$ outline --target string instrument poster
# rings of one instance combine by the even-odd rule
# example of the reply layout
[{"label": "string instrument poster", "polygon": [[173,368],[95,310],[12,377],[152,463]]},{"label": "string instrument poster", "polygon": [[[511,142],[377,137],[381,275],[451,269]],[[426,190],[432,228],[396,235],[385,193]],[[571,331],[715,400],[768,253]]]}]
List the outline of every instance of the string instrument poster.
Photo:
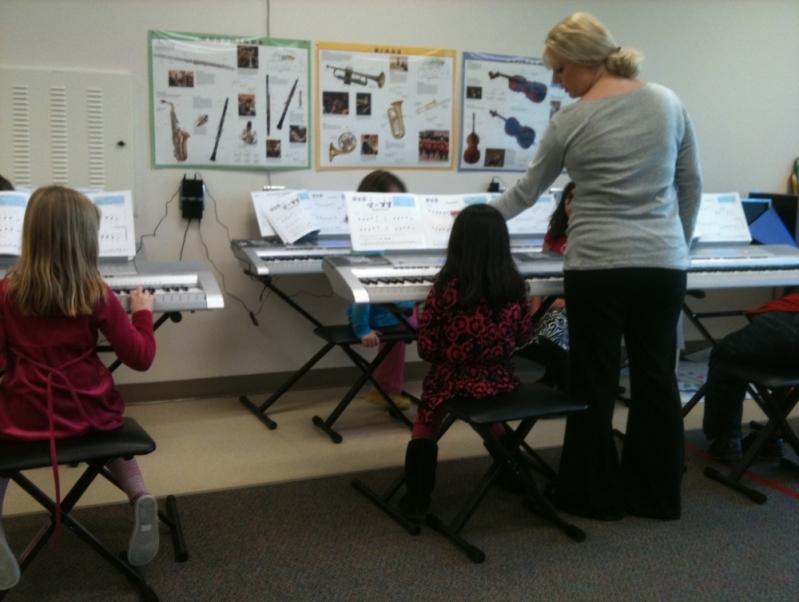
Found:
[{"label": "string instrument poster", "polygon": [[562,108],[573,102],[560,86],[552,84],[552,74],[544,65],[542,59],[535,58],[463,52],[461,151],[458,164],[460,171],[525,171],[538,149],[539,143],[551,117]]},{"label": "string instrument poster", "polygon": [[310,169],[310,147],[309,136],[310,42],[271,38],[254,38],[159,31],[149,31],[149,43],[152,167],[184,167],[258,170]]},{"label": "string instrument poster", "polygon": [[316,46],[316,123],[317,127],[316,144],[317,168],[321,170],[344,169],[408,168],[419,169],[453,169],[455,148],[453,103],[455,50],[318,42]]}]

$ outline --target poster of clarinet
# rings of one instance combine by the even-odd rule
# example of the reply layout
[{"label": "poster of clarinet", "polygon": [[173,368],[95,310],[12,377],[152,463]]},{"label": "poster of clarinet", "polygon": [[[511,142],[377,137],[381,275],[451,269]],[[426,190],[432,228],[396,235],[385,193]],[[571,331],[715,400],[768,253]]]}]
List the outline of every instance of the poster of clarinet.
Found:
[{"label": "poster of clarinet", "polygon": [[318,42],[316,46],[316,163],[319,170],[346,169],[408,168],[419,169],[452,169],[456,147],[453,110],[455,50]]},{"label": "poster of clarinet", "polygon": [[158,31],[149,31],[149,46],[151,106],[151,139],[153,167],[177,167],[261,170],[309,169],[311,157],[309,136],[310,42],[270,38],[251,38]]},{"label": "poster of clarinet", "polygon": [[538,149],[539,142],[552,115],[573,102],[559,85],[552,84],[552,73],[544,65],[542,59],[467,52],[463,52],[462,120],[459,171],[525,171]]}]

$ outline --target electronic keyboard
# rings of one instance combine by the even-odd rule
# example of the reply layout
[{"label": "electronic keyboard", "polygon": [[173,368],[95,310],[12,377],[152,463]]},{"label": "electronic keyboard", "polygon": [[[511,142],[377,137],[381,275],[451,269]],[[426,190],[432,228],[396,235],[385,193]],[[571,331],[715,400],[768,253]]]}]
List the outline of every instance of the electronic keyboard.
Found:
[{"label": "electronic keyboard", "polygon": [[[444,252],[415,252],[411,254],[390,254],[375,256],[330,257],[324,260],[323,268],[335,293],[351,302],[362,303],[387,303],[425,300],[435,278],[445,259]],[[691,252],[691,265],[688,271],[688,289],[702,289],[799,285],[799,249],[785,245],[702,248]],[[545,252],[514,253],[513,257],[520,272],[527,282],[530,295],[563,295],[563,263],[561,255]]]},{"label": "electronic keyboard", "polygon": [[[105,262],[101,260],[99,268],[102,277],[120,301],[124,309],[128,312],[130,303],[129,292],[141,287],[150,291],[155,297],[154,309],[156,313],[220,309],[224,308],[223,296],[212,273],[203,262],[149,262],[145,261]],[[16,263],[17,257],[2,257],[0,261],[0,278],[5,277],[6,271]]]},{"label": "electronic keyboard", "polygon": [[122,263],[101,263],[99,267],[102,277],[120,301],[124,309],[128,312],[130,303],[129,292],[139,287],[150,291],[155,297],[154,309],[155,313],[221,309],[224,308],[224,298],[212,273],[203,262],[154,262],[139,261]]},{"label": "electronic keyboard", "polygon": [[351,254],[350,237],[320,237],[310,242],[287,245],[276,239],[232,240],[231,249],[246,273],[258,276],[294,275],[305,274],[322,274],[322,261],[325,257]]},{"label": "electronic keyboard", "polygon": [[[295,275],[306,274],[323,274],[323,259],[332,256],[346,256],[352,254],[350,238],[345,236],[321,236],[307,242],[299,242],[292,245],[287,245],[277,239],[233,240],[231,246],[232,250],[245,272],[258,276]],[[532,235],[518,235],[511,238],[511,247],[513,251],[536,252],[541,250],[543,238]],[[444,253],[442,249],[433,253]]]}]

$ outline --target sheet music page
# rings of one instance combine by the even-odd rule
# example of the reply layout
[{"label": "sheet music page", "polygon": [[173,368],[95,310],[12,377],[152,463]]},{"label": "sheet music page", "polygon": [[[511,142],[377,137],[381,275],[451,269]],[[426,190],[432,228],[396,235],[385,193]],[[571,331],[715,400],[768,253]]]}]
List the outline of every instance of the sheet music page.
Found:
[{"label": "sheet music page", "polygon": [[488,203],[492,195],[488,194],[475,194],[471,195],[418,195],[423,213],[425,235],[428,248],[441,249],[447,248],[451,230],[457,213],[463,210],[468,205]]},{"label": "sheet music page", "polygon": [[347,192],[346,196],[347,210],[351,233],[352,247],[354,251],[374,251],[416,249],[425,249],[426,245],[421,208],[416,195],[406,194],[396,194]]},{"label": "sheet music page", "polygon": [[553,195],[546,194],[540,196],[537,202],[531,207],[507,222],[508,230],[511,235],[538,234],[545,234],[548,230],[550,218],[556,207],[557,203]]},{"label": "sheet music page", "polygon": [[309,194],[315,216],[320,229],[320,235],[348,235],[350,231],[347,215],[345,192],[337,191],[311,191]]},{"label": "sheet music page", "polygon": [[742,203],[738,193],[703,193],[697,221],[695,236],[699,236],[699,243],[716,243],[751,242],[751,236],[744,212]]},{"label": "sheet music page", "polygon": [[272,203],[270,199],[281,198],[292,194],[298,191],[293,190],[270,190],[268,191],[256,191],[251,193],[255,212],[261,236],[265,238],[276,236],[276,232],[272,227],[268,218],[268,211]]},{"label": "sheet music page", "polygon": [[101,210],[101,219],[99,233],[99,257],[125,257],[132,260],[136,254],[136,246],[133,211],[132,196],[131,190],[114,192],[92,193],[85,195]]},{"label": "sheet music page", "polygon": [[30,194],[26,192],[14,191],[0,191],[0,255],[19,255],[21,251],[21,245],[22,225],[27,204]]},{"label": "sheet music page", "polygon": [[286,244],[290,244],[311,233],[319,231],[319,226],[315,217],[311,201],[307,191],[302,190],[277,198],[273,197],[269,201],[267,216],[270,224],[274,230]]}]

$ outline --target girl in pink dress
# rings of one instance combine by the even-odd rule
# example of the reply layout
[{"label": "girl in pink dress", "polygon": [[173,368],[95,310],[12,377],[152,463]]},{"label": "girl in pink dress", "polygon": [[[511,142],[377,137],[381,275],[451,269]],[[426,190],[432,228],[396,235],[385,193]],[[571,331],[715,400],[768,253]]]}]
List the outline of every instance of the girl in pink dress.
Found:
[{"label": "girl in pink dress", "polygon": [[[4,361],[5,374],[0,384],[0,437],[27,440],[50,440],[58,503],[60,492],[55,452],[58,440],[98,430],[113,430],[123,425],[124,402],[106,366],[100,360],[95,349],[101,332],[122,362],[136,370],[148,370],[155,356],[152,312],[154,296],[139,289],[130,293],[131,320],[98,271],[100,210],[83,195],[66,187],[52,186],[35,190],[28,203],[23,223],[22,246],[19,260],[0,283],[0,354]],[[134,513],[134,530],[129,541],[128,561],[136,566],[151,562],[158,550],[157,500],[146,491],[136,460],[116,459],[107,466],[130,499]],[[19,579],[20,570],[0,528],[0,590],[12,587]],[[0,514],[8,480],[0,478]]]}]

